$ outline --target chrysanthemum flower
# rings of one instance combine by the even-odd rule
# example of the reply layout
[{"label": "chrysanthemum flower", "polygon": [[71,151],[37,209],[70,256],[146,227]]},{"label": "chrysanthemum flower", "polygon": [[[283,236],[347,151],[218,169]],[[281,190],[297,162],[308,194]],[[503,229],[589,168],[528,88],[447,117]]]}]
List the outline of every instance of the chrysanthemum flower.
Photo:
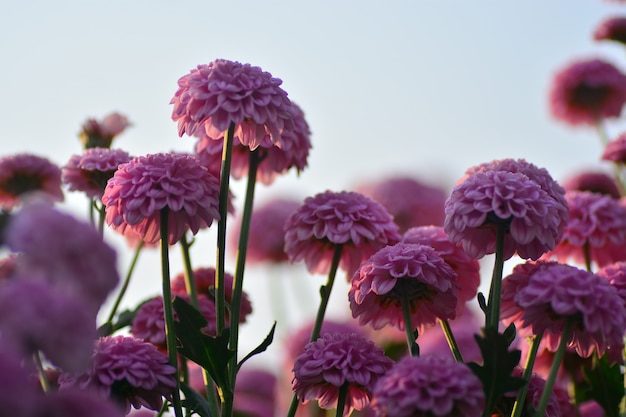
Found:
[{"label": "chrysanthemum flower", "polygon": [[[533,373],[528,382],[523,411],[522,410],[521,416],[530,416],[535,414],[535,411],[539,405],[540,401],[546,382],[543,378]],[[497,403],[492,417],[507,417],[512,415],[513,408],[517,394],[516,390],[504,394]],[[576,414],[562,414],[558,398],[554,391],[550,396],[543,417],[562,417],[573,416]],[[513,376],[522,377],[522,369],[518,367],[514,369]]]},{"label": "chrysanthemum flower", "polygon": [[285,225],[285,250],[291,262],[304,260],[310,273],[328,274],[336,245],[343,245],[343,250],[340,266],[351,275],[362,262],[382,247],[399,241],[398,227],[390,215],[381,204],[361,194],[353,192],[335,192],[327,191],[305,199],[304,203],[289,217]]},{"label": "chrysanthemum flower", "polygon": [[101,121],[91,118],[86,120],[82,127],[79,137],[85,149],[94,148],[110,148],[113,139],[124,131],[130,124],[126,116],[116,112],[114,112],[104,117]]},{"label": "chrysanthemum flower", "polygon": [[15,253],[11,253],[6,256],[0,259],[0,284],[5,281],[11,279],[15,274],[17,267],[17,261],[19,256]]},{"label": "chrysanthemum flower", "polygon": [[597,26],[593,34],[593,38],[597,41],[602,40],[609,40],[618,42],[626,45],[626,17],[622,16],[614,16],[605,19]]},{"label": "chrysanthemum flower", "polygon": [[176,370],[173,366],[169,365],[167,356],[150,343],[132,337],[120,336],[98,338],[94,346],[91,369],[82,373],[63,373],[59,378],[60,390],[78,388],[96,391],[103,398],[112,398],[124,405],[126,412],[130,411],[131,405],[138,410],[141,406],[158,411],[162,406],[164,397],[169,398],[176,386],[175,374]]},{"label": "chrysanthemum flower", "polygon": [[563,188],[567,191],[587,191],[600,194],[606,194],[618,200],[621,196],[618,186],[614,178],[603,172],[591,172],[585,171],[568,177],[563,183]]},{"label": "chrysanthemum flower", "polygon": [[324,409],[331,409],[336,407],[340,388],[346,384],[347,393],[344,411],[344,416],[348,416],[353,409],[362,410],[369,403],[372,391],[376,383],[393,365],[393,361],[385,356],[381,348],[361,336],[354,334],[333,333],[324,335],[315,341],[307,345],[303,354],[296,359],[293,370],[294,374],[293,390],[301,401],[306,402],[313,400],[318,400],[319,406]]},{"label": "chrysanthemum flower", "polygon": [[201,228],[210,226],[214,219],[219,219],[219,185],[216,178],[191,155],[173,154],[155,154],[133,158],[130,162],[121,165],[109,181],[101,201],[106,207],[106,223],[123,234],[128,227],[141,236],[146,243],[156,243],[160,238],[160,210],[167,208],[169,213],[168,220],[168,243],[173,244],[179,241],[185,232],[191,230],[194,235]]},{"label": "chrysanthemum flower", "polygon": [[[0,391],[0,404],[2,404],[2,413],[8,416],[36,416],[40,405],[41,392],[33,382],[32,376],[35,371],[32,366],[32,361],[24,360],[24,356],[18,354],[3,343],[0,343],[0,385],[2,388]],[[27,367],[30,362],[31,367]]]},{"label": "chrysanthemum flower", "polygon": [[180,78],[178,82],[179,88],[170,102],[173,106],[172,119],[178,122],[178,129],[180,137],[184,134],[193,135],[203,128],[207,136],[216,140],[222,137],[231,123],[235,124],[235,135],[244,146],[248,146],[252,150],[260,146],[266,136],[278,147],[282,147],[283,143],[282,134],[294,130],[294,117],[298,113],[285,92],[280,86],[283,82],[258,67],[222,59],[218,59],[206,65],[199,65],[188,74]]},{"label": "chrysanthemum flower", "polygon": [[106,187],[107,182],[113,175],[120,164],[129,162],[131,158],[127,152],[118,149],[98,148],[89,148],[81,155],[73,155],[70,160],[62,169],[62,181],[69,185],[69,190],[74,191],[81,191],[91,198],[100,199]]},{"label": "chrysanthemum flower", "polygon": [[547,253],[545,257],[554,257],[563,262],[572,260],[583,265],[585,264],[585,246],[588,246],[591,260],[601,267],[608,264],[626,259],[626,207],[621,205],[618,201],[609,196],[587,192],[569,191],[566,195],[569,207],[569,219],[565,227],[563,236],[552,252]]},{"label": "chrysanthemum flower", "polygon": [[427,357],[406,357],[395,365],[384,377],[380,378],[375,387],[371,405],[377,416],[409,417],[416,416],[449,417],[457,416],[472,417],[482,416],[485,399],[482,385],[479,379],[466,365],[445,357],[429,356]]},{"label": "chrysanthemum flower", "polygon": [[445,320],[454,319],[457,305],[456,274],[452,269],[433,248],[425,245],[402,242],[392,246],[387,246],[377,252],[362,264],[353,276],[348,296],[353,317],[358,318],[361,325],[369,323],[375,330],[390,325],[402,330],[405,326],[402,309],[402,301],[408,302],[413,325],[422,332],[424,328],[436,324],[438,319]]},{"label": "chrysanthemum flower", "polygon": [[601,119],[620,117],[626,98],[626,76],[613,65],[600,59],[588,59],[574,62],[559,70],[553,79],[549,97],[551,113],[553,117],[571,125],[594,125]]},{"label": "chrysanthemum flower", "polygon": [[610,161],[622,164],[626,164],[626,132],[619,135],[614,139],[607,144],[601,157],[602,160]]},{"label": "chrysanthemum flower", "polygon": [[56,391],[41,396],[41,402],[40,406],[43,413],[46,417],[77,417],[81,416],[98,417],[125,417],[124,411],[119,405],[108,399],[103,398],[96,393],[79,389],[64,389],[66,390]]},{"label": "chrysanthemum flower", "polygon": [[445,216],[444,209],[446,194],[442,189],[425,184],[413,178],[400,176],[387,178],[377,182],[363,184],[357,187],[357,191],[369,196],[382,204],[394,218],[394,222],[399,226],[401,234],[411,227],[430,225],[443,225]]},{"label": "chrysanthemum flower", "polygon": [[251,369],[243,367],[237,374],[233,407],[235,414],[250,417],[274,417],[276,414],[276,391],[277,381],[276,376],[266,370],[258,369]]},{"label": "chrysanthemum flower", "polygon": [[597,275],[605,279],[617,290],[618,294],[624,302],[626,307],[626,262],[615,262],[617,263],[610,264],[603,267],[597,271]]},{"label": "chrysanthemum flower", "polygon": [[61,169],[49,160],[45,158],[30,154],[23,153],[0,158],[0,207],[9,210],[13,208],[22,202],[26,198],[33,195],[54,201],[63,201],[64,197],[61,187]]}]

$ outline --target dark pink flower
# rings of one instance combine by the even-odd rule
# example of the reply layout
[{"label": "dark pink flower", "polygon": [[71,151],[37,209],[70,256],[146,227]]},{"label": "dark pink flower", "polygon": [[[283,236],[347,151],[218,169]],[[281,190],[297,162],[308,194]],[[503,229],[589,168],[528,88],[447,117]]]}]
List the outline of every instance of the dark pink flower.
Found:
[{"label": "dark pink flower", "polygon": [[589,400],[580,404],[579,407],[580,417],[605,417],[606,415],[605,411],[600,404],[593,400]]},{"label": "dark pink flower", "polygon": [[600,267],[617,261],[626,260],[626,207],[610,196],[588,192],[576,191],[569,191],[566,195],[569,207],[569,219],[564,230],[563,237],[553,251],[546,254],[546,257],[554,257],[563,262],[570,260],[585,265],[585,246],[588,245],[592,261],[596,262]]},{"label": "dark pink flower", "polygon": [[407,357],[395,364],[391,370],[379,380],[375,387],[371,405],[377,416],[409,417],[416,416],[449,417],[461,416],[466,417],[478,417],[482,415],[485,399],[481,382],[468,366],[444,357],[428,356],[426,357]]},{"label": "dark pink flower", "polygon": [[192,156],[181,154],[155,154],[133,158],[130,162],[121,165],[109,181],[101,201],[106,207],[106,222],[124,235],[126,229],[131,229],[140,235],[146,243],[156,243],[160,238],[160,210],[167,208],[169,213],[168,232],[168,243],[175,244],[189,229],[195,235],[200,228],[209,227],[215,219],[219,219],[219,185],[216,178]]},{"label": "dark pink flower", "polygon": [[94,346],[91,369],[82,373],[63,373],[59,378],[60,390],[78,388],[94,391],[104,398],[112,397],[122,402],[127,414],[132,406],[137,409],[142,406],[154,410],[160,410],[163,402],[163,397],[169,398],[176,386],[175,373],[175,368],[168,364],[168,358],[153,345],[136,338],[120,336],[98,338]]},{"label": "dark pink flower", "polygon": [[617,262],[615,263],[606,265],[597,271],[597,274],[601,277],[607,280],[612,286],[616,288],[618,294],[624,302],[626,307],[626,262]]},{"label": "dark pink flower", "polygon": [[100,199],[106,187],[107,182],[113,175],[120,164],[129,162],[131,159],[127,152],[118,149],[98,148],[89,148],[81,155],[73,155],[70,160],[62,169],[62,181],[69,185],[69,190],[85,192],[88,197],[96,199]]},{"label": "dark pink flower", "polygon": [[593,34],[593,39],[598,41],[601,40],[609,40],[618,42],[626,45],[626,17],[622,16],[614,16],[605,19],[597,26]]},{"label": "dark pink flower", "polygon": [[603,160],[615,162],[615,163],[626,164],[626,132],[621,134],[607,144],[601,158]]},{"label": "dark pink flower", "polygon": [[237,374],[233,408],[236,415],[242,415],[248,417],[274,417],[276,414],[276,396],[277,380],[275,375],[265,370],[259,369],[251,369],[244,367]]},{"label": "dark pink flower", "polygon": [[376,182],[363,184],[357,187],[357,191],[369,196],[382,204],[394,218],[394,222],[399,226],[401,234],[412,227],[431,225],[443,225],[445,217],[444,208],[446,194],[442,189],[425,184],[413,178],[398,176],[384,179]]},{"label": "dark pink flower", "polygon": [[113,139],[124,131],[130,124],[126,116],[116,112],[106,115],[101,121],[91,118],[87,119],[83,125],[79,137],[85,149],[94,148],[110,148]]},{"label": "dark pink flower", "polygon": [[595,125],[600,119],[620,117],[626,98],[626,76],[613,65],[600,59],[588,59],[574,62],[559,70],[553,79],[549,95],[551,113],[553,117],[571,125]]},{"label": "dark pink flower", "polygon": [[390,215],[381,204],[361,194],[352,192],[335,192],[327,191],[305,199],[304,203],[289,217],[285,225],[285,250],[291,262],[304,260],[310,273],[328,274],[336,245],[342,245],[343,251],[340,265],[351,275],[363,261],[384,246],[396,243],[399,239],[398,228]]},{"label": "dark pink flower", "polygon": [[587,191],[600,194],[606,194],[618,200],[621,196],[618,186],[614,178],[602,172],[591,172],[585,171],[568,177],[563,183],[563,188],[567,191]]},{"label": "dark pink flower", "polygon": [[420,334],[427,327],[435,325],[438,319],[445,320],[454,319],[456,314],[457,300],[456,284],[457,278],[453,270],[431,246],[401,242],[395,245],[386,247],[380,250],[363,263],[353,276],[348,296],[353,317],[358,318],[361,325],[369,323],[375,330],[390,325],[401,330],[405,328],[402,309],[402,303],[404,299],[408,302],[413,326],[419,329]]},{"label": "dark pink flower", "polygon": [[385,355],[381,348],[361,336],[354,334],[333,333],[324,335],[315,341],[306,345],[305,350],[296,360],[293,369],[294,375],[293,390],[301,401],[306,402],[313,400],[318,400],[319,406],[324,409],[331,409],[337,406],[338,395],[340,387],[347,384],[347,394],[344,412],[344,416],[348,416],[353,409],[360,410],[364,409],[370,401],[372,391],[376,383],[393,365],[393,361]]},{"label": "dark pink flower", "polygon": [[206,65],[199,65],[189,73],[178,80],[179,88],[170,102],[173,106],[172,119],[178,122],[179,135],[187,134],[192,135],[197,134],[199,129],[203,129],[207,136],[216,140],[220,139],[231,123],[235,124],[235,135],[243,145],[253,150],[260,146],[266,136],[278,147],[283,147],[282,135],[295,129],[296,108],[287,97],[287,93],[280,87],[283,82],[258,67],[222,59],[218,59]]},{"label": "dark pink flower", "polygon": [[42,397],[42,402],[41,407],[43,415],[47,417],[82,417],[86,416],[93,417],[124,417],[125,414],[123,409],[111,399],[107,399],[103,398],[96,393],[79,389],[64,389],[66,390],[55,391]]},{"label": "dark pink flower", "polygon": [[0,207],[9,210],[21,203],[25,199],[33,196],[43,198],[52,201],[63,201],[64,197],[61,187],[61,169],[49,160],[35,155],[23,153],[0,158]]}]

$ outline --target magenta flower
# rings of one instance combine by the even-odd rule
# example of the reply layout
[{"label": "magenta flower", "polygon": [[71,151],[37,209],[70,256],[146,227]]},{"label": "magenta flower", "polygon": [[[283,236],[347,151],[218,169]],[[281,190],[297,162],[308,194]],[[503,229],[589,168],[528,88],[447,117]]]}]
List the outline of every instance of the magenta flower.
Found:
[{"label": "magenta flower", "polygon": [[348,296],[353,317],[358,318],[361,325],[369,323],[376,330],[388,325],[404,330],[405,326],[402,310],[402,303],[405,298],[409,305],[413,325],[418,328],[420,333],[427,327],[435,325],[438,319],[447,320],[455,318],[457,305],[456,274],[452,269],[433,248],[425,245],[400,242],[396,245],[384,247],[363,263],[353,276]]},{"label": "magenta flower", "polygon": [[217,179],[192,156],[180,154],[156,154],[134,158],[126,164],[122,164],[109,181],[101,201],[106,207],[106,222],[124,235],[126,229],[130,229],[141,236],[146,243],[156,243],[160,238],[160,210],[167,208],[169,213],[168,240],[170,245],[178,242],[189,229],[195,235],[200,228],[209,227],[215,219],[219,219],[219,185]]},{"label": "magenta flower", "polygon": [[66,389],[59,391],[55,391],[46,395],[41,397],[41,407],[43,415],[47,417],[79,417],[83,416],[96,417],[124,417],[125,414],[123,409],[111,399],[106,399],[93,392],[77,389]]},{"label": "magenta flower", "polygon": [[615,139],[608,143],[601,157],[602,160],[610,161],[621,164],[626,164],[626,131],[615,138]]},{"label": "magenta flower", "polygon": [[357,269],[360,263],[384,246],[396,243],[399,239],[398,228],[390,215],[381,204],[361,194],[352,192],[335,192],[327,191],[308,198],[287,220],[285,227],[285,250],[291,262],[304,260],[310,273],[328,274],[334,251],[337,245],[342,245],[343,251],[340,265],[350,275]]},{"label": "magenta flower", "polygon": [[305,347],[305,351],[295,360],[294,369],[293,390],[301,401],[306,402],[313,400],[318,400],[319,406],[324,409],[331,409],[337,406],[339,389],[343,386],[347,385],[347,394],[344,412],[344,416],[348,416],[353,409],[360,410],[364,409],[370,401],[372,391],[376,383],[393,365],[393,361],[385,355],[381,348],[361,336],[354,334],[333,333],[324,335],[315,341],[310,343]]},{"label": "magenta flower", "polygon": [[32,361],[24,360],[23,356],[17,354],[3,343],[0,346],[0,385],[2,388],[0,391],[0,404],[2,404],[2,413],[7,416],[36,416],[40,406],[41,392],[33,382],[32,377],[35,371],[32,367],[28,367],[28,363],[32,364]]},{"label": "magenta flower", "polygon": [[277,379],[273,374],[265,370],[257,369],[250,369],[243,367],[237,374],[233,407],[236,415],[244,415],[248,417],[274,417],[276,414],[276,395]]},{"label": "magenta flower", "polygon": [[597,41],[604,40],[609,40],[621,43],[626,45],[626,18],[622,16],[613,16],[602,21],[596,28],[593,34],[593,39]]},{"label": "magenta flower", "polygon": [[566,194],[569,207],[569,220],[565,227],[562,239],[551,253],[547,253],[546,257],[552,256],[563,262],[571,260],[581,264],[585,264],[585,246],[588,246],[591,260],[601,267],[608,264],[626,259],[626,208],[610,196],[586,192],[571,191]]},{"label": "magenta flower", "polygon": [[597,271],[597,275],[605,279],[617,290],[618,294],[622,299],[626,307],[626,262],[617,262],[612,264],[606,265]]},{"label": "magenta flower", "polygon": [[69,190],[85,192],[88,197],[96,199],[100,199],[106,187],[107,182],[114,174],[120,164],[129,162],[131,159],[127,152],[118,149],[98,148],[89,148],[81,155],[73,155],[70,160],[62,169],[62,181],[69,185]]},{"label": "magenta flower", "polygon": [[162,407],[163,397],[169,398],[176,386],[175,373],[175,368],[168,364],[167,356],[151,344],[131,337],[118,336],[98,338],[94,346],[91,368],[84,373],[62,373],[59,378],[60,390],[78,388],[96,391],[103,398],[114,398],[123,403],[127,414],[130,410],[131,405],[137,409],[142,406],[157,411]]},{"label": "magenta flower", "polygon": [[116,112],[106,115],[101,121],[91,118],[87,119],[83,125],[79,137],[85,149],[94,148],[110,148],[113,139],[124,131],[130,124],[126,116]]},{"label": "magenta flower", "polygon": [[444,209],[446,194],[442,189],[425,184],[413,178],[400,176],[387,178],[377,182],[362,185],[357,187],[357,191],[369,196],[382,204],[394,218],[394,222],[399,226],[401,234],[412,227],[431,225],[443,225],[445,216]]},{"label": "magenta flower", "polygon": [[618,200],[621,196],[618,186],[614,178],[602,172],[587,172],[585,171],[571,176],[563,182],[563,188],[567,191],[587,191],[600,194],[606,194]]},{"label": "magenta flower", "polygon": [[371,405],[377,416],[409,417],[416,416],[449,417],[461,416],[468,417],[478,417],[482,415],[485,401],[482,384],[476,375],[466,365],[445,357],[430,356],[426,357],[406,357],[395,365],[386,375],[379,379],[375,387]]},{"label": "magenta flower", "polygon": [[52,201],[63,201],[64,197],[61,187],[61,169],[46,158],[24,153],[0,158],[0,207],[9,210],[21,203],[26,198],[34,196],[43,198]]},{"label": "magenta flower", "polygon": [[626,99],[626,76],[613,65],[600,59],[588,59],[571,63],[557,72],[552,82],[549,96],[551,113],[553,117],[571,125],[594,125],[601,119],[619,117]]},{"label": "magenta flower", "polygon": [[179,135],[187,134],[192,135],[197,134],[199,129],[203,129],[207,136],[216,140],[221,139],[231,123],[235,124],[235,135],[241,144],[253,150],[260,146],[266,136],[278,147],[284,146],[282,135],[295,129],[294,119],[297,115],[296,108],[287,97],[287,93],[280,87],[283,82],[258,67],[222,59],[218,59],[206,65],[199,65],[189,73],[178,80],[179,88],[170,102],[173,106],[172,119],[178,122]]}]

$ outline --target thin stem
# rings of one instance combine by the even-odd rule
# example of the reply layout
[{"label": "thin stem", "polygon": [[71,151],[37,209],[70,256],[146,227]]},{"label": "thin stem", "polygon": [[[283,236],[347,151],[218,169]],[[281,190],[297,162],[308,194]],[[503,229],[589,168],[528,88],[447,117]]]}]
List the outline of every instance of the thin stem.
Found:
[{"label": "thin stem", "polygon": [[584,244],[582,248],[585,262],[586,269],[588,272],[592,272],[592,265],[591,246],[589,240],[587,239]]},{"label": "thin stem", "polygon": [[454,357],[457,362],[463,362],[462,354],[461,354],[460,350],[448,321],[449,320],[440,320],[440,323],[449,346]]},{"label": "thin stem", "polygon": [[543,330],[533,338],[530,351],[527,358],[523,375],[525,383],[518,392],[512,412],[512,417],[519,417],[521,416],[525,401],[529,382],[531,377],[535,361],[540,343],[543,336]]},{"label": "thin stem", "polygon": [[106,214],[106,212],[104,204],[99,204],[101,205],[96,205],[98,212],[98,232],[101,238],[104,236],[104,226]]},{"label": "thin stem", "polygon": [[496,237],[495,260],[491,283],[488,304],[488,313],[486,316],[486,326],[498,330],[500,310],[501,292],[501,286],[503,273],[504,259],[504,241],[506,224],[500,222],[495,225],[496,229]]},{"label": "thin stem", "polygon": [[348,383],[346,382],[339,387],[337,404],[336,413],[336,417],[343,417],[348,391]]},{"label": "thin stem", "polygon": [[46,393],[50,391],[50,384],[41,360],[40,352],[36,351],[33,355],[33,361],[37,370],[40,383],[42,391]]},{"label": "thin stem", "polygon": [[190,298],[191,304],[194,307],[199,310],[199,307],[197,291],[189,250],[190,246],[186,238],[186,233],[181,237],[180,244],[183,258],[184,268],[184,276],[186,291]]},{"label": "thin stem", "polygon": [[144,245],[144,241],[140,240],[135,251],[134,255],[124,280],[116,298],[113,306],[106,322],[111,324],[115,316],[122,300],[127,290],[132,276],[140,253]]},{"label": "thin stem", "polygon": [[415,341],[416,337],[413,331],[413,326],[411,317],[410,304],[408,298],[409,297],[405,295],[401,297],[401,304],[403,316],[403,320],[408,350],[411,356],[415,357],[419,356],[419,347]]}]

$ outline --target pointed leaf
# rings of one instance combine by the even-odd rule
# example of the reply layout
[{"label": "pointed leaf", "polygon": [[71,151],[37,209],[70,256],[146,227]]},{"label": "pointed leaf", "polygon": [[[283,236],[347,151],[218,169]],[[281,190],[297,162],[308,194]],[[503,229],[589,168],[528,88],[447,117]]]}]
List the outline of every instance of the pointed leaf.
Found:
[{"label": "pointed leaf", "polygon": [[273,341],[276,325],[276,320],[274,323],[269,333],[263,341],[253,350],[249,353],[241,360],[237,366],[237,371],[241,367],[243,363],[255,355],[263,352],[270,346]]},{"label": "pointed leaf", "polygon": [[584,380],[577,383],[576,392],[576,401],[581,402],[589,400],[595,400],[605,410],[606,416],[610,417],[619,416],[619,406],[624,396],[624,385],[623,380],[624,376],[621,371],[619,363],[611,364],[607,354],[598,359],[594,352],[593,366],[585,366],[583,369]]}]

